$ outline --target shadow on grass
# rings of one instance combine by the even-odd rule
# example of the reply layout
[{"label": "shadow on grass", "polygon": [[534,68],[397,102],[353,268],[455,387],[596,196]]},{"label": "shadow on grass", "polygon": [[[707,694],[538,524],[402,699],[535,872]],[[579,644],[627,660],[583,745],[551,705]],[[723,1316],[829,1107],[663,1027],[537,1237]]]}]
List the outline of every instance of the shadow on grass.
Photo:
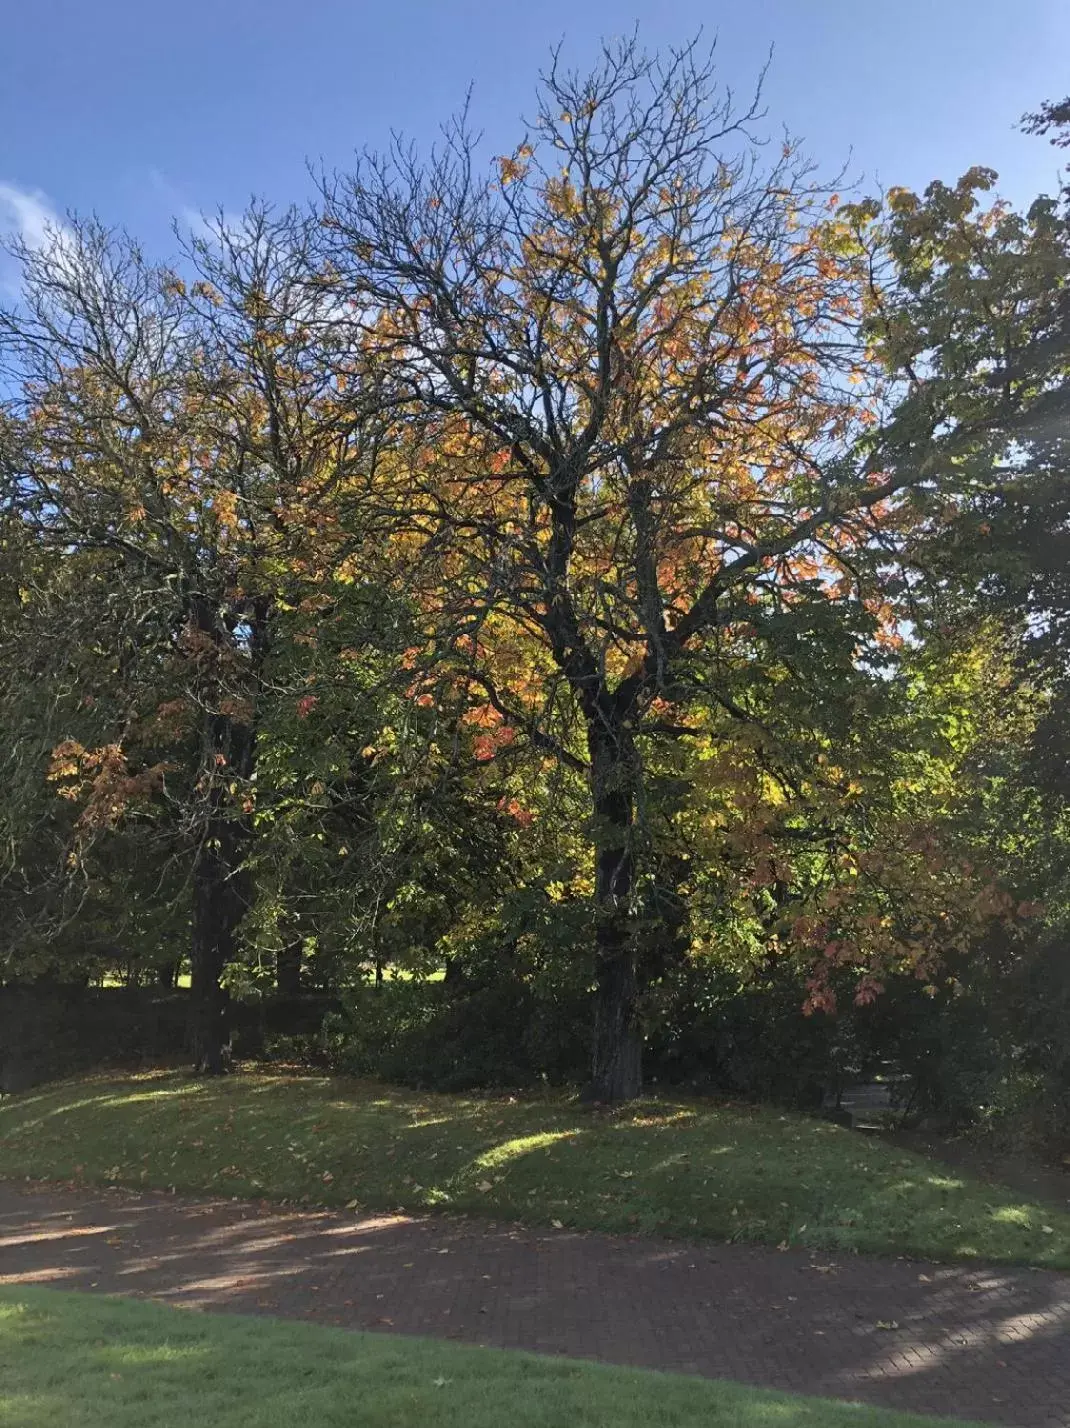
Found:
[{"label": "shadow on grass", "polygon": [[187,1202],[171,1196],[89,1195],[0,1186],[0,1280],[10,1291],[29,1282],[151,1298],[188,1308],[269,1315],[624,1363],[873,1402],[895,1408],[994,1416],[1022,1425],[1048,1423],[1064,1392],[1066,1340],[1070,1329],[1070,1276],[874,1261],[748,1247],[520,1230],[494,1222],[290,1211],[224,1200]]},{"label": "shadow on grass", "polygon": [[953,1174],[937,1163],[828,1124],[755,1107],[647,1101],[611,1114],[592,1112],[561,1096],[538,1099],[423,1095],[365,1083],[253,1073],[208,1083],[162,1073],[130,1078],[87,1078],[0,1104],[0,1174],[183,1190],[290,1202],[474,1213],[535,1224],[778,1245],[1070,1267],[1070,1213],[996,1185]]}]

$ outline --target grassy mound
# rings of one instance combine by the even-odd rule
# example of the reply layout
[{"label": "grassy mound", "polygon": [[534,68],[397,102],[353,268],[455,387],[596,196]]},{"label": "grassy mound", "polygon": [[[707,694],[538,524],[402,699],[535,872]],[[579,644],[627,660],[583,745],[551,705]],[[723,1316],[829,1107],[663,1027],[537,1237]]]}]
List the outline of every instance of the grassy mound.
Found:
[{"label": "grassy mound", "polygon": [[526,1100],[421,1094],[344,1080],[249,1072],[218,1081],[198,1081],[174,1072],[81,1078],[0,1102],[0,1174],[366,1208],[466,1212],[535,1224],[930,1257],[1070,1267],[1070,1214],[826,1123],[747,1106],[649,1099],[612,1113],[590,1111],[564,1098]]}]

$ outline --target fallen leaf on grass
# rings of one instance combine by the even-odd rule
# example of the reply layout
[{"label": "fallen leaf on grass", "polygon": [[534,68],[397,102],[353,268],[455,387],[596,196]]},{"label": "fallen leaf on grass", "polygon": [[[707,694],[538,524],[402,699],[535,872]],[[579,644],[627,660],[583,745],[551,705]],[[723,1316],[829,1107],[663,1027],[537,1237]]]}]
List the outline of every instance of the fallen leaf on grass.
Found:
[{"label": "fallen leaf on grass", "polygon": [[556,1229],[563,1229],[563,1222],[558,1219],[553,1219],[551,1222],[552,1227]]},{"label": "fallen leaf on grass", "polygon": [[881,1330],[895,1330],[900,1327],[898,1321],[892,1320],[877,1320],[874,1328]]}]

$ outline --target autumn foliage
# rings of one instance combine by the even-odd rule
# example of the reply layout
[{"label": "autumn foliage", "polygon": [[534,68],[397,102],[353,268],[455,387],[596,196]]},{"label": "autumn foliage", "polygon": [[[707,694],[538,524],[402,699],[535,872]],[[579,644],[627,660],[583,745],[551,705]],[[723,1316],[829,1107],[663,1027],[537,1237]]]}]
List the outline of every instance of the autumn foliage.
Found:
[{"label": "autumn foliage", "polygon": [[[971,827],[971,759],[1004,722],[1028,739],[1026,715],[953,713],[1007,675],[1005,628],[987,649],[953,642],[930,595],[957,579],[947,540],[1001,481],[1025,480],[1027,448],[1062,379],[1067,230],[1053,203],[1022,216],[978,201],[992,178],[975,169],[955,187],[849,202],[816,178],[796,146],[758,147],[759,101],[737,106],[695,45],[655,58],[631,41],[609,48],[589,75],[551,65],[528,133],[484,170],[462,116],[426,160],[401,144],[324,180],[314,212],[277,214],[263,206],[189,245],[166,270],[91,223],[22,253],[27,297],[2,323],[22,388],[5,408],[1,435],[24,626],[8,639],[16,665],[51,681],[44,780],[72,809],[54,837],[70,870],[91,883],[108,840],[144,828],[163,870],[187,869],[200,1060],[218,1070],[223,1033],[219,978],[242,957],[306,956],[331,941],[380,973],[400,955],[448,963],[506,886],[560,920],[565,954],[591,989],[595,1027],[590,1096],[609,1101],[636,1095],[652,995],[695,965],[800,968],[807,1013],[874,1004],[892,980],[911,979],[935,996],[980,937],[1036,914]],[[65,687],[48,632],[68,618],[78,652],[76,690]],[[98,614],[74,619],[81,590]]]}]

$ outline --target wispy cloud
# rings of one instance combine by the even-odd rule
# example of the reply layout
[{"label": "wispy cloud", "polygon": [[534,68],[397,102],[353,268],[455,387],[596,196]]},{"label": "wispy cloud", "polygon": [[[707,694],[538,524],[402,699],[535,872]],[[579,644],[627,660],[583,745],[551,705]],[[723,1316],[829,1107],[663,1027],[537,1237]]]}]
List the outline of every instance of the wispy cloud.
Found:
[{"label": "wispy cloud", "polygon": [[215,216],[208,215],[189,205],[182,205],[175,216],[180,227],[187,229],[197,237],[211,237],[215,231]]},{"label": "wispy cloud", "polygon": [[199,238],[216,238],[222,225],[223,231],[240,234],[242,227],[241,215],[217,209],[205,211],[188,202],[181,190],[157,169],[152,168],[147,171],[151,187],[167,204],[172,218],[180,230]]},{"label": "wispy cloud", "polygon": [[12,183],[0,181],[0,233],[17,235],[32,247],[42,247],[53,237],[62,232],[64,226],[62,220],[44,193],[39,190],[25,190]]},{"label": "wispy cloud", "polygon": [[240,238],[244,231],[244,223],[241,215],[221,209],[205,213],[185,204],[176,216],[179,227],[187,229],[193,237],[207,239],[213,242],[217,242],[221,234],[233,238]]},{"label": "wispy cloud", "polygon": [[0,295],[18,300],[21,290],[21,275],[18,262],[3,250],[4,240],[19,239],[31,249],[53,248],[56,253],[69,251],[70,231],[49,199],[41,190],[23,188],[11,182],[0,180]]}]

